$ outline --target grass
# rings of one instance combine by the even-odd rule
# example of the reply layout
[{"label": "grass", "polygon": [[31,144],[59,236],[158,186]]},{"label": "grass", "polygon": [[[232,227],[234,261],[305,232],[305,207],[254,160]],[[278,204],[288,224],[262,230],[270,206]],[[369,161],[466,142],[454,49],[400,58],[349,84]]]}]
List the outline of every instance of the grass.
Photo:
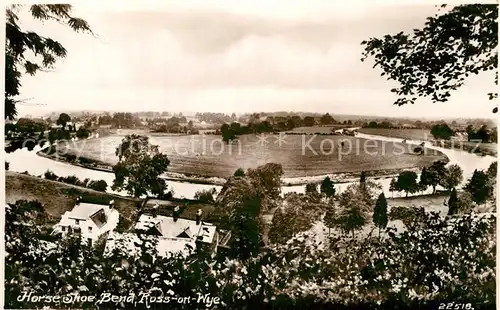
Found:
[{"label": "grass", "polygon": [[[137,219],[137,215],[138,207],[142,204],[143,200],[128,197],[124,197],[107,193],[100,192],[85,188],[22,174],[6,171],[6,203],[14,203],[19,200],[36,200],[42,203],[46,211],[50,216],[58,221],[65,212],[72,210],[78,197],[81,196],[83,202],[102,204],[107,204],[113,199],[115,203],[115,207],[128,223],[135,223]],[[210,205],[188,200],[174,200],[172,201],[158,201],[162,209],[169,210],[168,206],[178,205],[187,207],[180,217],[195,220],[197,209],[202,209],[205,220],[214,219],[211,215],[214,207]],[[147,205],[155,202],[150,200]]]},{"label": "grass", "polygon": [[[240,137],[239,141],[229,145],[222,142],[221,136],[196,136],[176,136],[150,137],[151,144],[159,145],[161,151],[167,154],[171,162],[168,168],[168,172],[208,177],[230,177],[238,168],[249,169],[271,162],[279,163],[283,165],[285,177],[301,177],[341,173],[368,171],[402,169],[425,166],[436,160],[445,158],[441,152],[428,151],[426,155],[416,155],[413,151],[414,146],[398,143],[368,140],[349,136],[315,135],[285,135],[280,146],[279,135],[266,135],[264,143],[259,143],[259,136],[247,135]],[[69,152],[76,155],[104,162],[113,165],[118,161],[115,152],[124,135],[112,135],[103,138],[79,141],[69,147]],[[345,141],[345,147],[340,147],[341,141]]]}]

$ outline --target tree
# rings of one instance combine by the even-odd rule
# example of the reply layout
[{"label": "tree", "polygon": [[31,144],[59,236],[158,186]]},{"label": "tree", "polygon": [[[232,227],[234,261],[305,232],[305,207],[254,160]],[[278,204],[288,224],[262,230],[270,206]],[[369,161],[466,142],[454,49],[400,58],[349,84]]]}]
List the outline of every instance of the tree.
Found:
[{"label": "tree", "polygon": [[[58,42],[50,38],[41,36],[34,32],[22,30],[19,22],[18,13],[24,6],[20,5],[12,5],[7,7],[6,12],[6,38],[5,61],[5,118],[13,120],[17,114],[16,104],[25,101],[17,98],[20,94],[22,70],[31,75],[35,75],[37,71],[46,71],[52,69],[58,58],[64,58],[67,53],[66,49]],[[72,6],[67,4],[44,5],[38,4],[29,6],[29,10],[33,18],[43,22],[53,20],[68,26],[76,32],[83,32],[92,33],[88,23],[82,19],[72,16]],[[27,57],[28,51],[33,53],[35,57]],[[39,62],[38,56],[43,59]]]},{"label": "tree", "polygon": [[390,193],[391,191],[394,197],[394,191],[399,191],[397,180],[394,178],[392,178],[390,184],[389,189]]},{"label": "tree", "polygon": [[354,231],[360,229],[364,226],[368,213],[372,210],[366,198],[365,191],[361,190],[360,186],[354,184],[349,186],[346,190],[339,195],[339,205],[340,209],[337,218],[336,223],[338,227],[347,232],[351,232],[354,239]]},{"label": "tree", "polygon": [[332,207],[330,207],[326,212],[323,221],[326,227],[328,227],[328,234],[330,237],[330,230],[336,226],[336,220],[337,220],[335,216],[335,209]]},{"label": "tree", "polygon": [[366,172],[364,171],[362,171],[360,177],[360,185],[361,187],[365,187],[366,181]]},{"label": "tree", "polygon": [[321,117],[320,121],[322,125],[327,125],[334,124],[335,121],[332,116],[331,116],[328,112]]},{"label": "tree", "polygon": [[304,125],[304,126],[309,127],[311,127],[315,125],[315,120],[314,118],[310,116],[306,116],[303,121]]},{"label": "tree", "polygon": [[67,114],[65,113],[61,113],[57,121],[56,122],[57,124],[62,126],[63,128],[64,129],[69,121],[71,121],[71,117]]},{"label": "tree", "polygon": [[408,193],[415,193],[418,189],[419,187],[417,181],[417,174],[413,171],[404,171],[399,174],[397,181],[397,186],[400,190],[405,191],[406,195],[406,197],[408,197]]},{"label": "tree", "polygon": [[458,164],[454,164],[447,167],[444,175],[440,181],[441,186],[449,191],[456,187],[457,186],[462,182],[463,178],[463,171],[460,166],[456,165]]},{"label": "tree", "polygon": [[263,198],[271,200],[279,199],[281,192],[281,178],[284,172],[281,164],[272,163],[268,163],[253,169],[248,169],[246,174],[254,185],[262,194]]},{"label": "tree", "polygon": [[[374,67],[380,67],[388,80],[393,80],[399,83],[399,87],[390,91],[399,96],[394,104],[401,105],[414,103],[418,97],[431,97],[433,102],[444,102],[448,100],[451,92],[462,86],[469,74],[478,74],[483,71],[495,70],[495,84],[498,84],[498,71],[496,70],[498,58],[497,48],[498,42],[498,6],[494,4],[485,5],[481,4],[458,5],[444,13],[427,18],[425,25],[422,29],[415,29],[412,34],[399,33],[395,35],[386,35],[382,38],[371,38],[360,43],[365,47],[363,54],[362,61],[372,56],[375,62]],[[490,99],[497,98],[497,93],[488,93]],[[498,112],[496,107],[493,112]]]},{"label": "tree", "polygon": [[115,178],[112,187],[113,190],[125,190],[131,195],[135,197],[139,197],[150,193],[160,198],[163,196],[167,187],[165,180],[159,177],[166,171],[170,162],[167,155],[161,153],[157,145],[150,145],[148,137],[133,134],[125,136],[116,151],[119,161],[113,168]]},{"label": "tree", "polygon": [[305,193],[308,198],[313,202],[318,202],[321,200],[321,196],[319,191],[318,190],[318,184],[316,183],[307,183],[305,187]]},{"label": "tree", "polygon": [[226,142],[228,142],[236,139],[236,135],[234,131],[235,130],[232,130],[228,124],[224,123],[221,127],[220,131],[221,131],[223,141]]},{"label": "tree", "polygon": [[234,173],[233,176],[237,177],[241,177],[245,176],[245,173],[243,169],[242,168],[238,168]]},{"label": "tree", "polygon": [[5,162],[5,170],[8,171],[10,166],[10,163],[6,161]]},{"label": "tree", "polygon": [[197,191],[194,195],[194,199],[204,203],[213,203],[215,202],[214,195],[216,194],[216,190],[217,189],[213,188],[210,190],[205,190]]},{"label": "tree", "polygon": [[487,173],[490,179],[495,179],[496,181],[497,175],[497,161],[496,161],[491,164],[490,165],[487,171]]},{"label": "tree", "polygon": [[463,191],[458,194],[456,205],[456,206],[457,213],[459,213],[463,214],[468,213],[473,210],[474,206],[474,202],[472,196],[469,192],[465,191]]},{"label": "tree", "polygon": [[80,139],[88,138],[90,134],[90,132],[85,128],[80,127],[77,131],[76,134],[76,136]]},{"label": "tree", "polygon": [[442,181],[442,180],[445,175],[447,170],[446,171],[445,163],[441,161],[435,161],[432,165],[425,170],[426,171],[422,170],[421,179],[421,183],[425,186],[432,186],[433,190],[433,195],[436,191],[436,186],[443,182]]},{"label": "tree", "polygon": [[279,207],[273,216],[271,226],[269,230],[269,240],[273,243],[285,243],[299,233],[311,229],[314,223],[320,220],[323,213],[324,205],[310,201],[307,196],[295,193],[289,193],[284,198],[283,204]]},{"label": "tree", "polygon": [[436,124],[431,127],[431,133],[435,139],[441,139],[448,140],[454,135],[454,131],[446,124]]},{"label": "tree", "polygon": [[317,194],[318,192],[318,184],[314,183],[307,183],[305,187],[305,193],[308,194]]},{"label": "tree", "polygon": [[327,176],[322,182],[320,186],[320,192],[329,198],[335,196],[335,192],[336,192],[333,181]]},{"label": "tree", "polygon": [[108,186],[105,180],[96,180],[98,181],[92,180],[87,185],[88,188],[98,191],[104,192],[106,191]]},{"label": "tree", "polygon": [[457,192],[455,188],[453,188],[453,189],[451,192],[450,197],[448,201],[448,215],[454,215],[457,213],[458,209],[458,201]]},{"label": "tree", "polygon": [[483,171],[476,169],[466,185],[465,188],[471,195],[474,202],[478,204],[482,204],[486,202],[491,196],[493,192],[493,188],[490,182],[487,174]]},{"label": "tree", "polygon": [[385,197],[384,193],[381,193],[378,198],[374,209],[373,218],[373,222],[375,226],[379,228],[379,238],[380,236],[380,231],[381,229],[385,229],[387,226],[388,221],[387,208],[387,201]]},{"label": "tree", "polygon": [[263,225],[261,218],[262,197],[261,188],[256,188],[253,184],[251,178],[247,177],[232,177],[227,180],[216,200],[216,209],[215,213],[220,222],[227,223],[232,232],[231,243],[231,256],[246,259],[258,253],[260,249],[260,244],[262,239],[261,228]]}]

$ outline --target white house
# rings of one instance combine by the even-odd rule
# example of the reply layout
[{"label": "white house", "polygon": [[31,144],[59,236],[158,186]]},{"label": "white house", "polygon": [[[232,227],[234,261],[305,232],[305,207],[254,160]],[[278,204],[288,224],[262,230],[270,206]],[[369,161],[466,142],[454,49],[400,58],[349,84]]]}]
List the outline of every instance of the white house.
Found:
[{"label": "white house", "polygon": [[451,140],[458,141],[468,141],[468,134],[465,132],[456,132],[454,136],[451,137]]},{"label": "white house", "polygon": [[74,208],[70,211],[65,212],[62,217],[60,222],[54,226],[54,233],[61,233],[66,236],[69,233],[77,233],[81,234],[82,242],[94,244],[102,234],[113,231],[117,226],[119,219],[119,212],[114,209],[114,201],[111,201],[109,205],[105,205],[86,203],[82,203],[79,198]]},{"label": "white house", "polygon": [[216,226],[201,221],[201,210],[198,210],[196,220],[182,219],[178,217],[178,208],[177,206],[172,217],[156,215],[141,214],[135,226],[135,233],[117,234],[119,233],[111,233],[107,238],[105,253],[109,253],[114,249],[118,247],[121,251],[134,255],[139,254],[137,244],[141,244],[141,239],[138,234],[147,234],[149,238],[155,236],[158,240],[157,250],[159,255],[164,257],[174,253],[181,253],[185,255],[189,254],[189,247],[195,250],[197,241],[207,244],[218,244],[218,236],[216,232]]}]

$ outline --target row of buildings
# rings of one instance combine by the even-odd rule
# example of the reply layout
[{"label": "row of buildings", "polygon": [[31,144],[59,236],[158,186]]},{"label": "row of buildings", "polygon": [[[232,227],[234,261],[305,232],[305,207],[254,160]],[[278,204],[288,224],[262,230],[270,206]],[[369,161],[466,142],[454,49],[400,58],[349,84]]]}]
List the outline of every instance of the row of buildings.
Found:
[{"label": "row of buildings", "polygon": [[136,222],[128,232],[120,233],[116,231],[120,217],[119,211],[115,209],[113,200],[109,205],[104,205],[81,202],[79,198],[73,209],[64,213],[59,223],[53,227],[53,234],[64,236],[71,234],[79,234],[83,243],[93,246],[104,235],[106,242],[104,254],[109,255],[116,250],[129,255],[139,255],[140,251],[141,235],[156,238],[158,255],[165,256],[175,253],[188,254],[190,249],[194,249],[197,243],[209,245],[216,251],[219,241],[219,235],[215,225],[202,221],[202,211],[199,209],[196,215],[196,220],[192,220],[180,218],[180,207],[173,208],[172,216],[157,215],[154,211],[149,214],[141,214]]}]

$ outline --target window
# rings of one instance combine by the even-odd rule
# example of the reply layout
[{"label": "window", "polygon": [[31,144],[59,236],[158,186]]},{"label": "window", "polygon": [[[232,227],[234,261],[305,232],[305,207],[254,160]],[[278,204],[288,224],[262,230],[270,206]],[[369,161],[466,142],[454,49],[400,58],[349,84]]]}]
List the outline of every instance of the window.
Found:
[{"label": "window", "polygon": [[92,239],[90,238],[88,238],[88,245],[91,246],[92,246]]},{"label": "window", "polygon": [[75,224],[78,225],[79,225],[79,220],[77,219],[75,219]]},{"label": "window", "polygon": [[66,227],[64,226],[62,226],[61,229],[64,233],[66,229]]},{"label": "window", "polygon": [[90,225],[88,228],[88,232],[91,233],[92,232],[92,228]]}]

